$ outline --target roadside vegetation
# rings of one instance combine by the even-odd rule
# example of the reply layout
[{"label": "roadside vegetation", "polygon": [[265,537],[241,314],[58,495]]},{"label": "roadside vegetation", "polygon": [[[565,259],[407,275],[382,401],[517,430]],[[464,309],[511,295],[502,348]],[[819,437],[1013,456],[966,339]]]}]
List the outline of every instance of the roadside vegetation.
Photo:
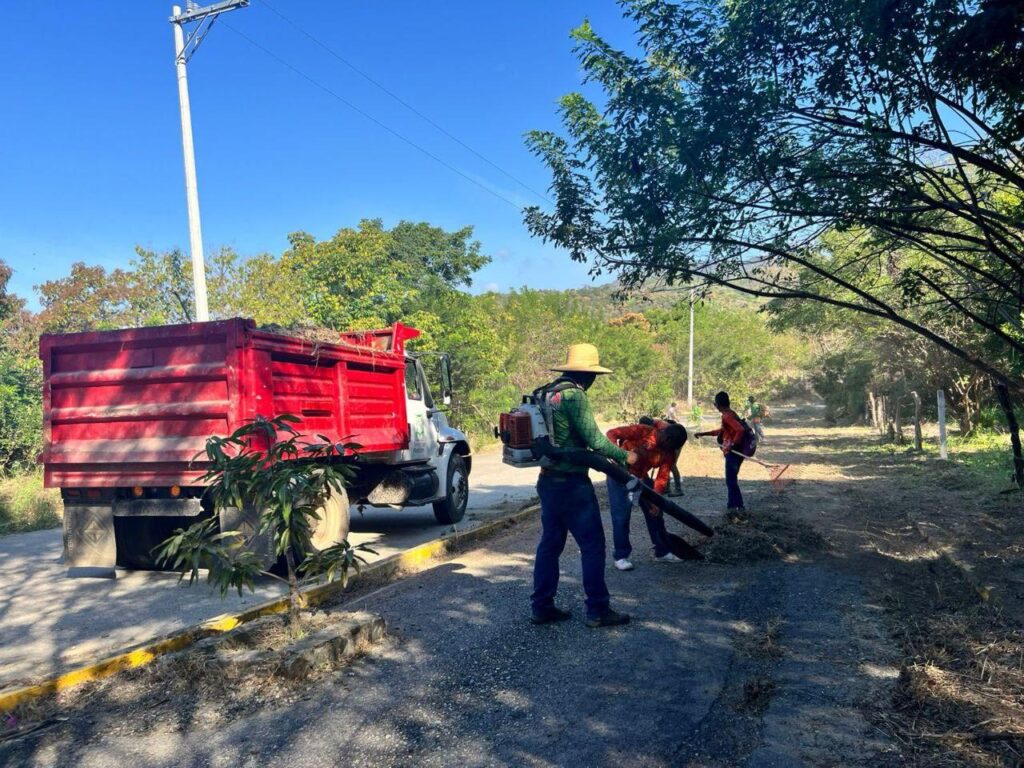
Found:
[{"label": "roadside vegetation", "polygon": [[[451,353],[456,387],[449,419],[468,431],[476,447],[492,442],[491,427],[498,413],[550,378],[567,345],[586,339],[599,347],[603,362],[617,371],[594,390],[595,407],[609,423],[664,412],[671,400],[684,401],[689,333],[689,293],[685,291],[636,292],[619,298],[615,284],[565,291],[521,290],[472,294],[474,274],[490,260],[468,227],[450,232],[425,223],[400,222],[388,229],[378,220],[366,220],[321,241],[303,232],[291,235],[289,249],[277,256],[265,254],[246,257],[224,248],[210,260],[210,305],[213,318],[243,316],[280,331],[302,328],[350,329],[381,327],[400,321],[423,331],[414,347]],[[75,264],[67,276],[38,285],[39,312],[27,311],[24,299],[4,291],[10,271],[0,270],[0,298],[3,307],[0,380],[0,477],[18,478],[17,522],[8,531],[55,524],[55,517],[24,511],[53,507],[53,494],[42,494],[33,474],[42,439],[41,372],[37,354],[39,334],[186,322],[194,318],[190,264],[177,250],[160,254],[139,249],[126,270]],[[774,329],[758,303],[723,292],[699,296],[695,305],[695,397],[704,403],[719,387],[768,399],[805,388],[806,364],[813,356],[813,341],[796,329]]]},{"label": "roadside vegetation", "polygon": [[50,528],[61,524],[62,506],[59,490],[53,489],[43,489],[41,473],[36,472],[27,473],[0,480],[0,535]]}]

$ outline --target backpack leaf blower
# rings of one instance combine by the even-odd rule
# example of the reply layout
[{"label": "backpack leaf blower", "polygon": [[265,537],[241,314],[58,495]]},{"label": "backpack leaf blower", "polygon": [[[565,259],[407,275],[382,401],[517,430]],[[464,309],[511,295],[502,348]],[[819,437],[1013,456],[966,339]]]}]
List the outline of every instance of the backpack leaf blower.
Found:
[{"label": "backpack leaf blower", "polygon": [[524,395],[521,403],[509,412],[500,414],[499,424],[494,433],[503,443],[503,462],[516,467],[549,466],[558,461],[584,466],[601,472],[623,484],[634,499],[641,497],[667,515],[706,536],[713,536],[713,529],[694,515],[660,494],[631,474],[622,466],[607,458],[590,450],[577,448],[560,448],[554,444],[551,414],[550,395],[576,385],[570,382],[556,381],[553,385],[540,388],[529,395]]}]

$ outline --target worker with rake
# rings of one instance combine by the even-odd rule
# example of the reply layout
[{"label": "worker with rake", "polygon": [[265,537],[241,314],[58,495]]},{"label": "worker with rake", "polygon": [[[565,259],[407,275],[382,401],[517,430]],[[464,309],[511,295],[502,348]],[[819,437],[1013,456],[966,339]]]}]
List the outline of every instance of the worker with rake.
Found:
[{"label": "worker with rake", "polygon": [[718,440],[725,458],[725,480],[727,488],[727,501],[728,513],[732,516],[741,515],[745,510],[743,498],[738,482],[738,474],[745,457],[750,456],[752,452],[744,443],[751,442],[748,438],[748,427],[731,408],[728,392],[720,391],[714,396],[714,405],[721,414],[721,427],[717,429],[694,433],[694,437],[715,436]]},{"label": "worker with rake", "polygon": [[[607,432],[608,439],[620,447],[637,455],[636,461],[628,466],[628,471],[662,495],[666,493],[675,463],[687,438],[685,426],[663,420],[651,420],[651,422],[617,427]],[[632,549],[629,537],[629,530],[632,502],[625,484],[608,475],[607,485],[613,534],[613,559],[615,567],[621,571],[633,570],[634,566],[629,559]],[[639,501],[654,549],[654,561],[664,563],[679,563],[684,561],[671,552],[663,515],[644,498]],[[650,470],[657,470],[653,483],[649,476]]]}]

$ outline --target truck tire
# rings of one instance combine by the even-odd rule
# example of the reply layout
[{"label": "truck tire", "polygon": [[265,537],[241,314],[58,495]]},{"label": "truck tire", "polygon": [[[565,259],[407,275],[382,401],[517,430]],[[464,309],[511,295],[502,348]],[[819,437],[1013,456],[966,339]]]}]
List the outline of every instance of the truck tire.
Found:
[{"label": "truck tire", "polygon": [[438,523],[445,525],[451,525],[459,522],[464,518],[468,501],[468,473],[465,461],[461,455],[454,454],[449,458],[447,474],[447,493],[446,498],[433,504],[434,515]]},{"label": "truck tire", "polygon": [[313,548],[319,551],[346,540],[350,529],[350,505],[347,492],[343,489],[339,492],[334,492],[319,510],[320,519],[313,522],[311,541]]}]

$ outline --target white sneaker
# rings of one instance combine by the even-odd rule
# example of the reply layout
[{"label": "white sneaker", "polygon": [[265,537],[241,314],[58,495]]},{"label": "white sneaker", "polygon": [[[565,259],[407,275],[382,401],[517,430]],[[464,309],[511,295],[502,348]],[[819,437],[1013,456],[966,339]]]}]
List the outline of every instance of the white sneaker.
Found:
[{"label": "white sneaker", "polygon": [[632,563],[629,559],[624,558],[622,559],[615,560],[614,564],[617,569],[621,571],[629,571],[634,569],[634,565]]},{"label": "white sneaker", "polygon": [[672,553],[669,552],[662,556],[655,556],[654,561],[664,563],[680,563],[684,561]]}]

